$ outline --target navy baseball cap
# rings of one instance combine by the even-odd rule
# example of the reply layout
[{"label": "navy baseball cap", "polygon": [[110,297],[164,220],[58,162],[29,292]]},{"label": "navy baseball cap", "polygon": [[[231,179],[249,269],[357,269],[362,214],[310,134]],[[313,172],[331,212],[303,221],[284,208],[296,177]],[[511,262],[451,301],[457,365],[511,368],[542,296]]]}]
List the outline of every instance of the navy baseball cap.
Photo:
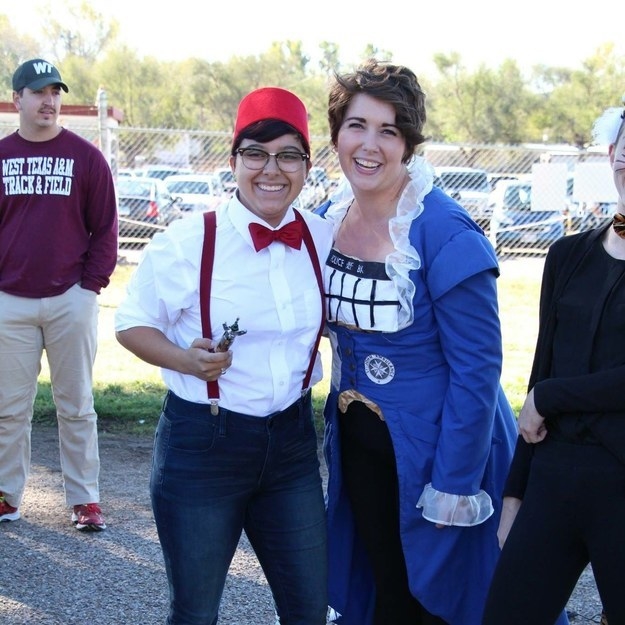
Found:
[{"label": "navy baseball cap", "polygon": [[12,82],[13,91],[19,91],[25,87],[35,91],[49,85],[58,85],[66,92],[70,91],[67,86],[62,80],[58,70],[54,65],[43,59],[32,59],[19,66],[13,75]]}]

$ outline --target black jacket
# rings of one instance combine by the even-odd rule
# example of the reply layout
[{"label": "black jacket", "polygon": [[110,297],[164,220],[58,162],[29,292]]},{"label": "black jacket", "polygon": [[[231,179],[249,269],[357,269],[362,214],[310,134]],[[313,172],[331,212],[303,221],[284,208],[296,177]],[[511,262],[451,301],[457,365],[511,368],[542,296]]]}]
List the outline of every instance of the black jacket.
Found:
[{"label": "black jacket", "polygon": [[[625,464],[625,354],[623,354],[623,365],[609,369],[569,378],[550,378],[552,367],[552,356],[556,319],[556,304],[582,261],[611,225],[607,224],[599,228],[562,238],[552,245],[546,259],[541,288],[539,312],[539,328],[533,364],[527,390],[534,388],[534,397],[537,411],[545,417],[557,417],[558,413],[582,412],[588,416],[589,427],[593,435]],[[522,499],[525,491],[534,444],[526,443],[519,435],[504,494]],[[580,332],[592,338],[601,314],[595,314],[590,328],[580,328]],[[594,302],[599,313],[603,302]],[[605,293],[613,286],[606,282]],[[625,305],[625,292],[622,299]],[[589,345],[592,340],[584,342]]]}]

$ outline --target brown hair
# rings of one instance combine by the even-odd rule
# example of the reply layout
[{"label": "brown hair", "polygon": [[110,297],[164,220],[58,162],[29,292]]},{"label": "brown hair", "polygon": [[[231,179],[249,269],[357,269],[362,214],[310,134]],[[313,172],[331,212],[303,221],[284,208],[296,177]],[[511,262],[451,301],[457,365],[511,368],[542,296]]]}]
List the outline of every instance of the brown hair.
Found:
[{"label": "brown hair", "polygon": [[361,93],[392,104],[396,114],[395,123],[405,141],[406,149],[401,162],[407,163],[414,154],[416,148],[427,139],[422,133],[426,118],[425,95],[421,88],[416,75],[409,69],[404,66],[380,62],[375,59],[369,59],[353,72],[335,76],[335,82],[330,91],[328,103],[328,116],[332,144],[336,146],[338,135],[348,107],[355,95]]}]

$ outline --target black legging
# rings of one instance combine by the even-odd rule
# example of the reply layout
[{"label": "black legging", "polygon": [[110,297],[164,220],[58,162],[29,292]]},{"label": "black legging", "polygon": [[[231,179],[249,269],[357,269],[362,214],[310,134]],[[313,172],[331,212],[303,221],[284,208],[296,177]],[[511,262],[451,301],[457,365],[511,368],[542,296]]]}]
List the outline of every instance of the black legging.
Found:
[{"label": "black legging", "polygon": [[399,506],[398,483],[394,451],[386,424],[361,402],[352,402],[345,414],[339,413],[342,465],[345,486],[350,500],[358,534],[364,545],[371,563],[376,586],[376,597],[374,625],[446,625],[443,620],[428,613],[410,593],[405,562],[399,535]]},{"label": "black legging", "polygon": [[547,439],[536,446],[526,493],[497,565],[485,610],[484,625],[552,625],[565,606],[583,570],[591,562],[600,597],[610,625],[625,625],[624,577],[625,565],[625,466],[601,446],[564,443]]}]

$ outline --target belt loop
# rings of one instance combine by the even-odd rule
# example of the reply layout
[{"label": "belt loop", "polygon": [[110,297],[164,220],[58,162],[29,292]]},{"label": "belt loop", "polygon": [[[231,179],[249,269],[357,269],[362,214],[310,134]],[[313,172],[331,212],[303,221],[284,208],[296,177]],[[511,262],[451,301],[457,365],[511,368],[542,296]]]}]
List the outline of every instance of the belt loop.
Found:
[{"label": "belt loop", "polygon": [[226,415],[227,411],[224,409],[220,409],[219,412],[219,424],[218,433],[220,437],[225,437],[226,435]]},{"label": "belt loop", "polygon": [[165,412],[167,406],[168,400],[170,396],[171,392],[171,390],[168,390],[163,399],[161,408],[161,412]]}]

